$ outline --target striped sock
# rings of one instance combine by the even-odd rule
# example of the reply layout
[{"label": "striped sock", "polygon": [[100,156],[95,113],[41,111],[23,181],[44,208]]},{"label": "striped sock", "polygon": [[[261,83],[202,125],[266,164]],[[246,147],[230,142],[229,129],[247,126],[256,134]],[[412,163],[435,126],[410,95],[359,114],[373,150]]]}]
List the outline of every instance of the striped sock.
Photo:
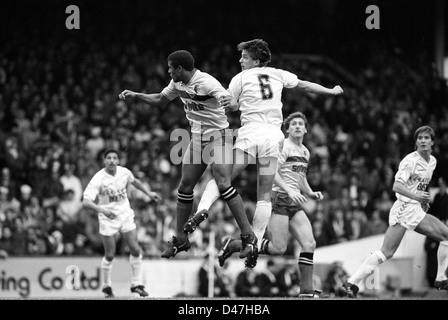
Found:
[{"label": "striped sock", "polygon": [[111,287],[112,283],[111,280],[112,260],[110,261],[103,257],[101,261],[101,267],[103,279],[103,288],[106,287]]},{"label": "striped sock", "polygon": [[261,244],[259,248],[259,254],[261,254],[270,255],[269,250],[269,246],[270,240],[265,238],[263,238],[261,242]]},{"label": "striped sock", "polygon": [[194,194],[193,192],[189,193],[185,193],[178,190],[177,209],[177,219],[176,228],[177,226],[176,232],[178,240],[182,240],[181,243],[186,239],[186,235],[183,231],[183,226],[188,220],[191,214],[193,206]]},{"label": "striped sock", "polygon": [[239,227],[242,234],[252,233],[252,229],[249,221],[247,217],[243,201],[237,190],[234,187],[230,186],[222,191],[221,194],[223,198],[226,202],[229,208]]},{"label": "striped sock", "polygon": [[301,292],[306,291],[313,290],[313,282],[312,284],[313,276],[313,272],[314,266],[313,259],[314,253],[312,252],[302,252],[299,256],[298,267],[299,265],[300,279],[300,290]]}]

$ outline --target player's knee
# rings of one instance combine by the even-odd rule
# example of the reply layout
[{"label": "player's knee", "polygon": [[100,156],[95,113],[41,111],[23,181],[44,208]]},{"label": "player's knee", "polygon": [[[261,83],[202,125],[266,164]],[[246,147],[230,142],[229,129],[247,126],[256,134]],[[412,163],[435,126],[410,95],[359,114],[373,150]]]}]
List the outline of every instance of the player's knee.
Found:
[{"label": "player's knee", "polygon": [[302,247],[303,252],[314,252],[316,247],[316,242],[313,238],[306,241],[301,245]]},{"label": "player's knee", "polygon": [[271,196],[270,192],[265,192],[267,193],[260,193],[257,198],[257,202],[262,201],[264,201],[270,203],[271,201]]},{"label": "player's knee", "polygon": [[271,242],[269,248],[269,253],[272,255],[282,255],[286,252],[287,246],[287,244],[286,243],[282,243],[280,244]]},{"label": "player's knee", "polygon": [[219,191],[220,189],[221,194],[222,192],[232,186],[231,185],[230,179],[223,179],[219,180],[215,178],[215,180],[217,184]]},{"label": "player's knee", "polygon": [[114,252],[107,252],[106,250],[104,257],[109,263],[113,261],[114,257]]},{"label": "player's knee", "polygon": [[179,183],[178,192],[181,193],[188,194],[193,192],[194,187],[194,183],[189,179],[184,179]]},{"label": "player's knee", "polygon": [[439,235],[437,240],[440,241],[448,241],[448,227],[443,226],[442,230],[440,230]]}]

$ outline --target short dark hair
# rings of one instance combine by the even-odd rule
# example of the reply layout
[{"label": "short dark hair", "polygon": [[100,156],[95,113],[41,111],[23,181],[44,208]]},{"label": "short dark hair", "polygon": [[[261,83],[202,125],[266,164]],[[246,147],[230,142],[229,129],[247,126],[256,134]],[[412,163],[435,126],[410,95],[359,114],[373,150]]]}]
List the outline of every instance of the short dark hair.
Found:
[{"label": "short dark hair", "polygon": [[425,125],[426,126],[422,126],[417,129],[416,130],[414,134],[414,142],[416,142],[418,135],[423,132],[427,132],[430,136],[433,141],[435,140],[435,133],[433,129],[429,126]]},{"label": "short dark hair", "polygon": [[294,118],[299,118],[303,119],[305,124],[305,128],[309,127],[308,126],[308,121],[306,116],[301,112],[295,112],[291,114],[284,120],[283,125],[283,126],[285,130],[289,129],[290,123]]},{"label": "short dark hair", "polygon": [[260,62],[261,67],[262,66],[266,66],[271,60],[271,53],[267,42],[261,39],[256,39],[248,41],[239,43],[237,47],[239,51],[243,51],[244,50],[248,51],[248,52],[252,59],[261,61]]},{"label": "short dark hair", "polygon": [[182,66],[184,70],[191,71],[194,69],[194,63],[195,63],[193,55],[189,52],[185,50],[178,50],[173,52],[169,55],[167,60],[172,62],[173,67],[174,67]]},{"label": "short dark hair", "polygon": [[120,153],[115,149],[108,149],[104,151],[103,155],[103,159],[105,159],[106,158],[108,154],[113,153],[115,153],[119,159],[120,157]]}]

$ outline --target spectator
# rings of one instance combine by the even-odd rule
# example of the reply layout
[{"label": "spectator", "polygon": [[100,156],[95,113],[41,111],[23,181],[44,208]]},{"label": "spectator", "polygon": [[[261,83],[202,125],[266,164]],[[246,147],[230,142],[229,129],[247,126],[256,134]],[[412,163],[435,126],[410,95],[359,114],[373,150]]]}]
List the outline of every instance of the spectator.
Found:
[{"label": "spectator", "polygon": [[70,189],[71,190],[72,190],[74,194],[74,199],[79,201],[80,203],[82,200],[83,187],[80,179],[74,174],[76,166],[72,163],[65,163],[63,166],[63,173],[60,178],[60,182],[62,183],[64,192]]},{"label": "spectator", "polygon": [[258,270],[254,280],[254,283],[256,290],[255,296],[262,297],[275,297],[279,295],[279,289],[276,275],[278,272],[279,265],[272,259],[269,259],[266,263],[266,268]]},{"label": "spectator", "polygon": [[237,297],[255,297],[259,296],[259,288],[255,284],[255,279],[257,272],[253,269],[246,268],[238,274],[235,281],[235,293]]},{"label": "spectator", "polygon": [[329,220],[327,224],[326,223],[329,241],[329,244],[333,244],[347,241],[351,238],[352,234],[351,222],[347,220],[342,209],[338,208],[334,208],[334,210],[330,214]]},{"label": "spectator", "polygon": [[[225,268],[223,269],[219,267],[215,261],[213,261],[214,283],[213,288],[212,297],[230,297],[233,293],[231,287],[231,281],[228,275],[224,272]],[[207,254],[203,257],[203,262],[199,270],[198,275],[198,292],[200,296],[205,297],[209,297],[209,274],[210,262],[209,255]]]},{"label": "spectator", "polygon": [[287,262],[280,270],[277,274],[277,280],[279,291],[278,296],[283,297],[297,297],[300,290],[300,277],[299,270],[296,264]]}]

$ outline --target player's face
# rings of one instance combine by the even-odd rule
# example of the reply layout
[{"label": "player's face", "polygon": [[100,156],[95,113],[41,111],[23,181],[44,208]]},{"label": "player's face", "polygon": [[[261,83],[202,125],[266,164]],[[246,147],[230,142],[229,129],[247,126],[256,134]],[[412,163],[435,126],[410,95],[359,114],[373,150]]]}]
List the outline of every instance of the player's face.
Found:
[{"label": "player's face", "polygon": [[179,67],[175,68],[172,63],[172,61],[168,61],[168,73],[169,73],[171,77],[174,82],[178,82],[181,81],[181,68]]},{"label": "player's face", "polygon": [[111,152],[105,157],[104,162],[105,167],[108,172],[113,172],[115,171],[117,166],[119,163],[118,155],[115,153]]},{"label": "player's face", "polygon": [[431,138],[431,135],[427,132],[422,132],[418,134],[416,141],[417,150],[420,151],[431,151],[433,146],[434,142]]},{"label": "player's face", "polygon": [[250,55],[248,51],[244,50],[243,50],[241,54],[241,57],[239,61],[241,66],[242,70],[245,70],[253,68],[259,66],[259,60],[254,60]]},{"label": "player's face", "polygon": [[301,118],[295,118],[291,120],[289,127],[287,131],[291,137],[295,138],[299,138],[304,136],[307,132],[305,121]]}]

